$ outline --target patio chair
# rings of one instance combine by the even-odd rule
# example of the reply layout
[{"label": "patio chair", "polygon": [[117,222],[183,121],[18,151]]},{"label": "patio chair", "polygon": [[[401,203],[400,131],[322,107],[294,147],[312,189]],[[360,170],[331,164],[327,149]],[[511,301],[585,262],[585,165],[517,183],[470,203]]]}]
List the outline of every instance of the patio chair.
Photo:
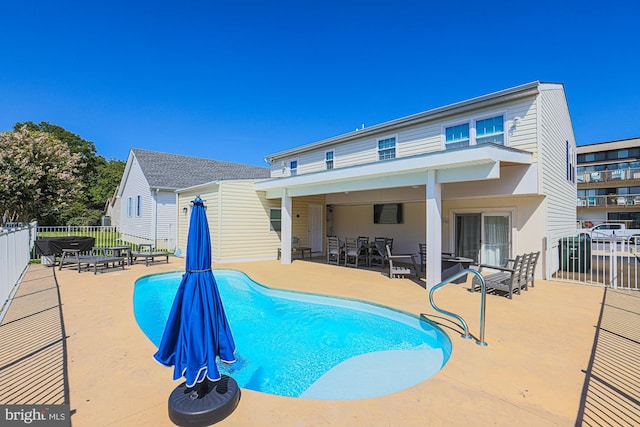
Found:
[{"label": "patio chair", "polygon": [[341,247],[340,242],[337,236],[329,236],[327,239],[327,264],[331,264],[340,265],[341,260],[343,259],[344,253],[343,249]]},{"label": "patio chair", "polygon": [[[498,270],[498,272],[493,273],[483,276],[485,283],[487,289],[492,289],[506,292],[510,300],[515,290],[520,295],[521,284],[521,278],[525,276],[523,270],[526,274],[526,264],[528,263],[528,254],[526,254],[527,257],[518,255],[515,259],[507,259],[505,266],[496,266],[480,264],[478,270],[480,274],[485,267],[494,270]],[[480,289],[480,280],[474,276],[470,289],[472,292]]]},{"label": "patio chair", "polygon": [[370,245],[369,250],[369,264],[372,265],[378,262],[382,269],[387,262],[385,249],[386,245],[386,238],[381,238],[375,237],[373,244]]},{"label": "patio chair", "polygon": [[524,290],[528,290],[529,283],[533,289],[534,286],[535,272],[537,263],[540,255],[540,251],[530,254],[529,262],[527,268],[526,280],[524,286]]},{"label": "patio chair", "polygon": [[[416,265],[415,254],[400,254],[392,255],[391,249],[389,245],[386,245],[386,249],[387,259],[389,263],[389,277],[394,278],[403,276],[411,274],[411,268],[403,266],[410,261],[413,267],[413,269],[417,277],[419,277],[419,273]],[[403,265],[399,265],[401,262]]]},{"label": "patio chair", "polygon": [[426,270],[426,244],[424,243],[418,243],[419,247],[420,265],[420,271],[422,272]]},{"label": "patio chair", "polygon": [[344,266],[352,266],[358,268],[360,260],[363,258],[366,266],[368,262],[368,257],[366,251],[362,250],[364,249],[361,242],[355,238],[345,238],[345,243]]}]

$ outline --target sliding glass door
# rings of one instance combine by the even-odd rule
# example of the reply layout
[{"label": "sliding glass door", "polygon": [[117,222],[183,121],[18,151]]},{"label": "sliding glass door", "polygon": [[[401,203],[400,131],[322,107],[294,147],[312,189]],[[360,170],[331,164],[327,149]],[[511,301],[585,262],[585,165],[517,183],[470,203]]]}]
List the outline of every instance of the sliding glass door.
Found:
[{"label": "sliding glass door", "polygon": [[479,263],[494,265],[502,265],[505,258],[510,258],[511,234],[511,215],[507,213],[492,213],[455,213],[455,252],[457,256],[470,258]]}]

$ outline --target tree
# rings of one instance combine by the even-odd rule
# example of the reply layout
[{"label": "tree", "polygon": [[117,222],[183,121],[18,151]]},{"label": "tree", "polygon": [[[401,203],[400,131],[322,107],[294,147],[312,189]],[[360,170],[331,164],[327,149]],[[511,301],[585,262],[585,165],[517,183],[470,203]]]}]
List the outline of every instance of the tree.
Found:
[{"label": "tree", "polygon": [[58,224],[73,225],[96,225],[100,223],[100,219],[107,199],[112,196],[120,180],[126,163],[115,159],[107,161],[104,157],[97,155],[95,144],[82,138],[78,135],[67,130],[60,126],[43,121],[37,124],[31,121],[22,123],[17,123],[14,127],[15,132],[25,126],[30,132],[44,132],[67,145],[70,151],[81,156],[81,163],[78,167],[79,178],[83,184],[79,199],[76,203],[71,203],[62,210],[58,218]]},{"label": "tree", "polygon": [[98,206],[103,209],[108,198],[113,197],[116,188],[120,182],[127,162],[115,159],[111,159],[107,161],[103,158],[99,156],[100,161],[97,165],[93,181],[88,189],[89,199],[92,206]]},{"label": "tree", "polygon": [[56,224],[62,212],[79,199],[82,189],[82,181],[78,171],[85,166],[82,162],[80,153],[73,153],[67,144],[42,131],[31,131],[25,125],[12,132],[0,132],[0,212],[19,221],[26,222],[36,219],[42,224],[47,225]]}]

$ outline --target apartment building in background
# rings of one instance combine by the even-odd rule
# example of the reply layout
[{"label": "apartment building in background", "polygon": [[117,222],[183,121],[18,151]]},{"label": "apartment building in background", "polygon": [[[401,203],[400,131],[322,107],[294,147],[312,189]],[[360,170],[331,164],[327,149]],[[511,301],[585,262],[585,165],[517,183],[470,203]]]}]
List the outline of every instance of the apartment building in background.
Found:
[{"label": "apartment building in background", "polygon": [[586,227],[608,221],[625,222],[629,228],[640,228],[640,138],[633,138],[579,146],[577,146],[577,219],[580,227]]}]

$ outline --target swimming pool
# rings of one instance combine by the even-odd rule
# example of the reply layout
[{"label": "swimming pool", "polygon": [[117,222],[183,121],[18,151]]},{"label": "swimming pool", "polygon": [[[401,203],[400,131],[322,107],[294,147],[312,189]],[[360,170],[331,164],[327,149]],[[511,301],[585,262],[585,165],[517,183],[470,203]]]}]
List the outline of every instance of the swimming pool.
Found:
[{"label": "swimming pool", "polygon": [[[253,281],[243,273],[231,270],[215,270],[214,274],[237,347],[237,362],[231,365],[219,363],[220,371],[233,377],[240,387],[285,396],[320,399],[358,399],[389,394],[420,383],[442,369],[451,355],[451,342],[441,330],[418,318],[380,306],[352,300],[268,288]],[[155,345],[159,345],[165,324],[183,272],[174,272],[147,276],[136,281],[134,292],[134,313],[139,326]]]}]

